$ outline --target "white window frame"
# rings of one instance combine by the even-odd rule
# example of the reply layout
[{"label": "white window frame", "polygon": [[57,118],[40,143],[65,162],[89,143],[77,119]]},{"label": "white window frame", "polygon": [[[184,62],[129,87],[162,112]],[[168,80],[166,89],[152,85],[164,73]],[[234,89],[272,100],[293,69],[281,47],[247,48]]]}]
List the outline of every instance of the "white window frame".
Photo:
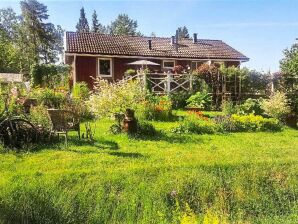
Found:
[{"label": "white window frame", "polygon": [[[163,68],[168,69],[173,69],[174,68],[176,64],[175,60],[163,60]],[[165,67],[164,64],[166,62],[173,62],[174,64],[174,66],[172,67]]]},{"label": "white window frame", "polygon": [[[196,66],[195,66],[197,70],[198,66],[198,62],[199,63],[203,64],[207,62],[203,61],[191,61],[190,68],[191,66],[192,67],[192,63],[196,63]],[[192,68],[191,68],[191,69],[192,69]]]},{"label": "white window frame", "polygon": [[[98,76],[103,77],[113,77],[113,62],[112,58],[97,58],[97,72]],[[110,62],[110,75],[100,74],[100,60],[107,60],[105,61],[109,60]]]}]

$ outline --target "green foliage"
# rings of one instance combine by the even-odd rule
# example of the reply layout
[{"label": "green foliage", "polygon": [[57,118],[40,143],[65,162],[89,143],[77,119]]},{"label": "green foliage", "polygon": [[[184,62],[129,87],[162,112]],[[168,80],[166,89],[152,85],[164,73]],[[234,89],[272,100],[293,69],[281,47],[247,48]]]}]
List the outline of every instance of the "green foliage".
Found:
[{"label": "green foliage", "polygon": [[126,76],[131,76],[136,75],[136,70],[134,69],[127,69],[124,74]]},{"label": "green foliage", "polygon": [[57,55],[62,52],[63,40],[63,33],[62,29],[58,27],[56,28],[54,24],[48,22],[49,15],[47,14],[48,10],[46,5],[40,3],[36,0],[25,0],[20,2],[22,15],[21,27],[22,31],[22,40],[21,42],[25,45],[24,49],[29,56],[32,57],[34,63],[39,63],[40,59],[46,63],[53,63],[58,60]]},{"label": "green foliage", "polygon": [[188,30],[186,26],[182,26],[184,27],[178,27],[177,31],[178,29],[178,37],[179,39],[184,38],[189,38],[189,34]]},{"label": "green foliage", "polygon": [[170,98],[172,103],[173,109],[182,109],[186,107],[187,106],[187,102],[186,101],[191,95],[192,94],[186,91],[178,91],[180,92],[175,92],[171,93]]},{"label": "green foliage", "polygon": [[87,102],[91,112],[97,117],[101,118],[106,117],[111,117],[113,114],[121,112],[124,113],[127,108],[134,109],[132,110],[137,110],[139,106],[145,99],[145,93],[141,84],[137,81],[130,81],[122,80],[118,82],[114,83],[109,82],[106,80],[100,79],[96,82],[94,93],[92,94]]},{"label": "green foliage", "polygon": [[141,36],[141,33],[137,31],[137,26],[138,28],[137,21],[130,18],[129,17],[127,14],[119,14],[116,20],[112,22],[109,28],[111,34],[116,35],[126,35],[137,36]]},{"label": "green foliage", "polygon": [[44,129],[49,130],[50,130],[51,126],[51,122],[49,116],[48,117],[47,107],[46,107],[43,105],[39,105],[37,106],[31,107],[30,110],[29,120],[35,125]]},{"label": "green foliage", "polygon": [[217,131],[218,127],[217,127],[216,123],[211,120],[206,118],[206,119],[198,117],[195,115],[190,115],[192,116],[187,116],[178,126],[172,129],[172,132],[181,134],[184,133],[206,134],[213,134]]},{"label": "green foliage", "polygon": [[146,100],[142,103],[137,112],[138,112],[139,117],[143,118],[141,119],[151,120],[168,121],[172,119],[172,103],[168,96],[162,96],[150,94],[146,96]]},{"label": "green foliage", "polygon": [[66,65],[43,64],[42,64],[34,64],[31,69],[30,73],[32,85],[34,87],[38,87],[36,86],[43,87],[55,88],[60,87],[67,87],[68,81],[67,83],[70,70],[70,66]]},{"label": "green foliage", "polygon": [[237,113],[237,107],[235,106],[234,105],[232,101],[228,99],[229,100],[224,100],[221,105],[221,109],[222,111],[225,115],[229,115]]},{"label": "green foliage", "polygon": [[150,123],[145,121],[138,121],[137,135],[136,133],[136,135],[140,137],[153,136],[157,135],[158,132],[157,131],[154,126]]},{"label": "green foliage", "polygon": [[66,94],[62,92],[59,92],[53,89],[47,88],[35,88],[37,89],[33,89],[30,94],[32,98],[37,98],[38,103],[43,105],[49,108],[62,108],[66,102]]},{"label": "green foliage", "polygon": [[105,27],[100,23],[99,23],[97,14],[95,10],[94,11],[92,15],[92,25],[91,32],[98,33],[105,33]]},{"label": "green foliage", "polygon": [[83,6],[80,10],[80,16],[79,21],[76,26],[77,32],[89,32],[89,26],[88,21],[86,17],[84,8]]},{"label": "green foliage", "polygon": [[19,56],[20,53],[15,46],[14,46],[9,37],[4,31],[0,29],[0,72],[4,72],[2,73],[8,72],[12,72],[17,73],[20,71]]},{"label": "green foliage", "polygon": [[[47,145],[40,147],[40,151],[23,154],[1,153],[0,162],[1,177],[0,182],[0,223],[40,223],[169,223],[191,222],[208,223],[217,221],[222,224],[227,223],[295,223],[297,219],[298,193],[297,147],[298,142],[296,130],[286,128],[283,132],[275,133],[257,132],[211,135],[198,135],[194,134],[178,135],[165,131],[161,138],[133,139],[126,135],[111,135],[107,131],[112,121],[101,120],[96,122],[95,145],[77,140],[77,133],[70,133],[68,150],[63,150],[55,145]],[[173,122],[151,122],[159,130],[169,130],[175,123]]]},{"label": "green foliage", "polygon": [[83,100],[87,100],[89,99],[90,91],[88,87],[87,83],[83,82],[78,82],[74,84],[72,91],[72,97],[77,98]]},{"label": "green foliage", "polygon": [[290,113],[290,107],[289,107],[285,93],[279,92],[275,92],[275,93],[271,95],[269,99],[263,100],[262,105],[262,109],[263,109],[265,114],[274,118],[281,119],[286,115]]},{"label": "green foliage", "polygon": [[263,118],[262,116],[250,114],[251,115],[239,115],[233,114],[231,117],[231,121],[234,123],[235,127],[235,131],[280,131],[282,128],[282,126],[278,120],[273,118]]},{"label": "green foliage", "polygon": [[211,108],[212,100],[212,96],[210,95],[206,92],[198,92],[188,98],[186,101],[187,103],[187,107],[193,107],[201,109],[205,109],[207,110]]},{"label": "green foliage", "polygon": [[238,106],[238,114],[249,115],[247,114],[261,115],[265,112],[264,111],[262,108],[262,103],[263,99],[262,98],[256,99],[248,98],[244,103]]},{"label": "green foliage", "polygon": [[293,44],[291,48],[289,49],[285,49],[284,52],[284,56],[285,56],[280,62],[280,68],[282,72],[283,75],[282,78],[284,82],[284,88],[288,91],[292,91],[296,89],[297,91],[298,87],[298,44]]}]

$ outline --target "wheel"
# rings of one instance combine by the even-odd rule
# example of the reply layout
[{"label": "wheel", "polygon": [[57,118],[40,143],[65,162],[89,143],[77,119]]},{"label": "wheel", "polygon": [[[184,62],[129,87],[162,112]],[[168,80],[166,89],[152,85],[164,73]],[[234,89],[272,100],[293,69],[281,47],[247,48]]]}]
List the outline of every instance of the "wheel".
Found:
[{"label": "wheel", "polygon": [[37,132],[33,124],[32,125],[29,121],[19,118],[14,118],[10,120],[8,119],[6,120],[0,124],[0,134],[1,138],[0,140],[4,145],[6,147],[18,149],[29,149],[30,146],[37,141]]}]

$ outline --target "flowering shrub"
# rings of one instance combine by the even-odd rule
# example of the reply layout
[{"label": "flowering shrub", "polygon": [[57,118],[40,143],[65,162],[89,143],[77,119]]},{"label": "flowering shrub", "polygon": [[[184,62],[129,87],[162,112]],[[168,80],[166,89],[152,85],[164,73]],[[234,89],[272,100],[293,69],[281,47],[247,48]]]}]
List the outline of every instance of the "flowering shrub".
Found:
[{"label": "flowering shrub", "polygon": [[148,95],[146,100],[143,104],[143,107],[140,116],[148,120],[155,120],[166,121],[171,119],[172,117],[172,103],[168,96]]},{"label": "flowering shrub", "polygon": [[290,113],[290,107],[289,107],[285,93],[279,92],[277,92],[272,95],[271,95],[269,99],[263,101],[261,106],[265,113],[266,114],[271,117],[279,119],[281,119],[286,115]]},{"label": "flowering shrub", "polygon": [[262,116],[250,114],[251,115],[245,115],[243,116],[234,114],[231,116],[231,120],[234,124],[237,131],[279,131],[283,128],[282,127],[278,120],[273,118],[263,118]]},{"label": "flowering shrub", "polygon": [[183,66],[179,65],[175,65],[177,66],[174,66],[173,71],[174,73],[181,74],[182,73],[184,69]]},{"label": "flowering shrub", "polygon": [[235,132],[250,131],[280,131],[282,128],[282,126],[277,119],[271,118],[265,118],[261,116],[257,115],[257,116],[252,114],[248,115],[242,115],[234,114],[230,116],[218,116],[214,118],[214,120],[219,127],[221,131]]},{"label": "flowering shrub", "polygon": [[90,110],[96,117],[100,118],[105,117],[109,117],[115,113],[124,112],[128,108],[135,110],[137,110],[144,101],[145,99],[145,93],[142,86],[138,81],[126,80],[122,80],[118,82],[114,83],[109,83],[107,80],[99,79],[96,82],[94,89],[94,93],[92,94],[87,102],[87,104]]}]

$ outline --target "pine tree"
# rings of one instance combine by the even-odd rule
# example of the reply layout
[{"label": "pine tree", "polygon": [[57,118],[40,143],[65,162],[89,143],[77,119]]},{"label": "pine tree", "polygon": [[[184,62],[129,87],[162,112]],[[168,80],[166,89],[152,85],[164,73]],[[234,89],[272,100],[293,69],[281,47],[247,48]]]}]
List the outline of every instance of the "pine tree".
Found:
[{"label": "pine tree", "polygon": [[182,26],[184,27],[178,27],[178,35],[179,39],[184,38],[189,38],[189,35],[188,30],[186,26]]},{"label": "pine tree", "polygon": [[135,20],[133,20],[129,18],[127,14],[119,14],[117,18],[114,22],[111,23],[111,26],[109,26],[109,31],[111,34],[118,35],[128,35],[137,36],[141,36],[143,35],[139,32],[137,32],[137,26],[138,28],[137,21]]},{"label": "pine tree", "polygon": [[79,21],[76,26],[77,32],[89,32],[89,26],[88,21],[85,14],[84,7],[82,7],[80,11],[80,16]]}]

